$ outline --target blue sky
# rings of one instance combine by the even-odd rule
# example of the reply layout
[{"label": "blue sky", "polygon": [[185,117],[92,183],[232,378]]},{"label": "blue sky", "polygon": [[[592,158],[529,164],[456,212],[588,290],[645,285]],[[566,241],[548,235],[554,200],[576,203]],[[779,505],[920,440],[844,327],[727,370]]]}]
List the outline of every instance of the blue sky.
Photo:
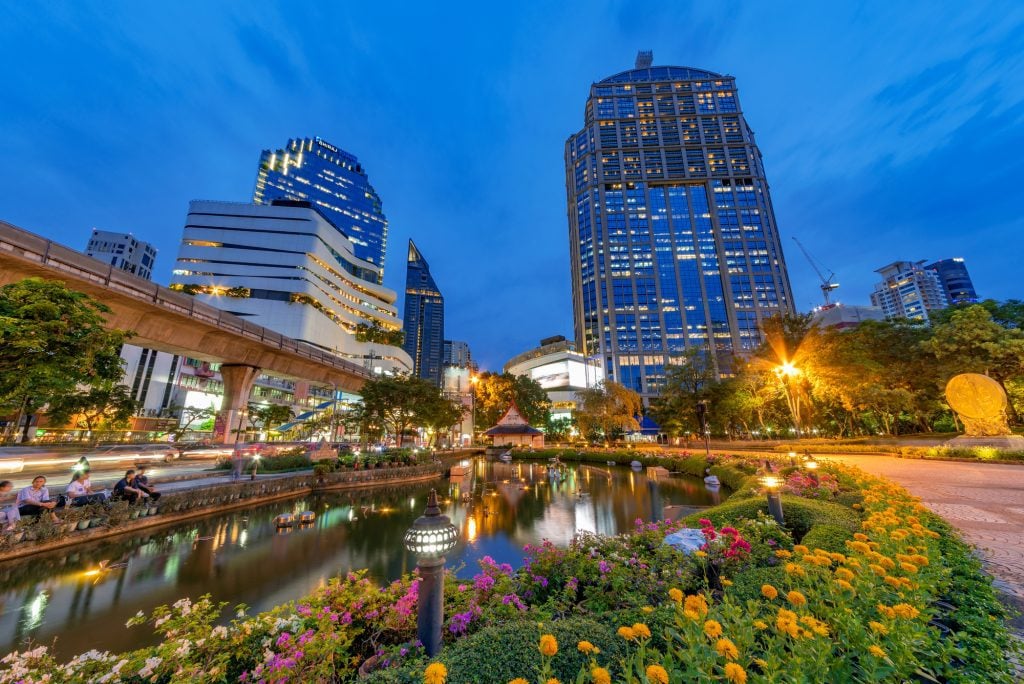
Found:
[{"label": "blue sky", "polygon": [[403,289],[405,243],[411,235],[425,255],[447,300],[447,337],[467,340],[484,368],[494,368],[552,333],[572,336],[563,144],[581,125],[589,83],[630,67],[638,49],[653,49],[656,63],[699,67],[736,76],[742,107],[763,153],[797,304],[804,311],[820,301],[816,277],[790,238],[796,235],[841,284],[839,300],[865,304],[878,267],[897,259],[965,258],[981,296],[1024,298],[1020,277],[1024,159],[1024,2],[711,3],[557,2],[553,3],[274,3],[5,3],[0,10],[0,49],[5,57],[0,124],[0,218],[81,250],[92,227],[131,232],[159,247],[156,281],[168,282],[189,199],[250,200],[260,151],[295,137],[318,135],[360,157],[384,203],[390,226],[386,285]]}]

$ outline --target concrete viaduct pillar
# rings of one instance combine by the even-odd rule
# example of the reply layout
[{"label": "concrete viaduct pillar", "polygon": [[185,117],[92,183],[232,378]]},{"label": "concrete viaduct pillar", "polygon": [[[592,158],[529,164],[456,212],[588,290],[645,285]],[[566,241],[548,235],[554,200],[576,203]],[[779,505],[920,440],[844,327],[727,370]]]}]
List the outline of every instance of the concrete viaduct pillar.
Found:
[{"label": "concrete viaduct pillar", "polygon": [[260,373],[261,369],[255,366],[240,364],[221,364],[220,371],[224,387],[224,396],[221,412],[221,416],[224,427],[223,444],[233,444],[238,440],[239,432],[245,419],[248,408],[248,402],[254,382]]}]

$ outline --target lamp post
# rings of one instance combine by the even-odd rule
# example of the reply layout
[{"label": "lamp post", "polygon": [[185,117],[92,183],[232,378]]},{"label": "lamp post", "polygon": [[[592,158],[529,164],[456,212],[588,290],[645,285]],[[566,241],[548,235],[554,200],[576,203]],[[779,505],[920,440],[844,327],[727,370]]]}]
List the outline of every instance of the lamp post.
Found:
[{"label": "lamp post", "polygon": [[458,539],[458,532],[447,516],[441,514],[435,490],[431,489],[424,515],[416,519],[404,536],[404,548],[416,556],[420,579],[418,594],[417,635],[428,656],[434,656],[441,649],[443,618],[443,599],[445,555],[455,547]]},{"label": "lamp post", "polygon": [[800,413],[799,397],[792,387],[791,383],[792,379],[799,376],[802,372],[792,362],[786,361],[775,368],[775,373],[783,387],[787,402],[793,421],[798,440],[801,434]]},{"label": "lamp post", "polygon": [[781,482],[777,477],[769,475],[763,477],[761,481],[767,492],[767,499],[769,512],[779,525],[784,525],[784,517],[779,489]]},{"label": "lamp post", "polygon": [[253,468],[251,476],[252,481],[256,480],[257,471],[259,463],[261,456],[258,452],[253,455]]}]

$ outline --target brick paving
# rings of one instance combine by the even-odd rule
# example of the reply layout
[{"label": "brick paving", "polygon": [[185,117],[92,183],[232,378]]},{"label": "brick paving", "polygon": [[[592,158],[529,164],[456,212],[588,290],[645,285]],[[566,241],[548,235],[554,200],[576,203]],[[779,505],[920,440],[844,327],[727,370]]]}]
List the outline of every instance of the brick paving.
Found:
[{"label": "brick paving", "polygon": [[[834,454],[825,457],[855,465],[868,472],[891,479],[919,497],[926,506],[959,529],[968,542],[975,545],[997,587],[1011,605],[1024,613],[1024,466],[1010,465],[900,459],[888,456]],[[1013,622],[1018,633],[1024,632],[1024,617],[1018,616]]]}]

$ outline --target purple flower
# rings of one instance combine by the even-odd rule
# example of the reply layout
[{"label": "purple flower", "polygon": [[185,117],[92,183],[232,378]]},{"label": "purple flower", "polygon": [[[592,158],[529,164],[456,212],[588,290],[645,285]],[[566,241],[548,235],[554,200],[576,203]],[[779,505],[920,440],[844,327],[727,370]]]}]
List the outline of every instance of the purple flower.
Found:
[{"label": "purple flower", "polygon": [[312,614],[312,610],[309,606],[304,604],[300,604],[297,608],[297,611],[300,615],[308,617]]},{"label": "purple flower", "polygon": [[478,591],[486,591],[492,588],[496,581],[490,576],[482,574],[479,574],[474,577],[474,585]]},{"label": "purple flower", "polygon": [[606,561],[602,560],[599,563],[599,570],[602,574],[606,574],[610,571],[611,567]]},{"label": "purple flower", "polygon": [[543,576],[534,575],[532,578],[533,581],[540,584],[543,588],[548,586],[548,579]]},{"label": "purple flower", "polygon": [[474,616],[473,610],[471,610],[463,613],[459,613],[452,616],[449,627],[449,631],[453,634],[461,634],[466,632],[470,623]]},{"label": "purple flower", "polygon": [[287,632],[282,632],[276,642],[276,646],[280,648],[286,646],[290,639],[290,634]]}]

